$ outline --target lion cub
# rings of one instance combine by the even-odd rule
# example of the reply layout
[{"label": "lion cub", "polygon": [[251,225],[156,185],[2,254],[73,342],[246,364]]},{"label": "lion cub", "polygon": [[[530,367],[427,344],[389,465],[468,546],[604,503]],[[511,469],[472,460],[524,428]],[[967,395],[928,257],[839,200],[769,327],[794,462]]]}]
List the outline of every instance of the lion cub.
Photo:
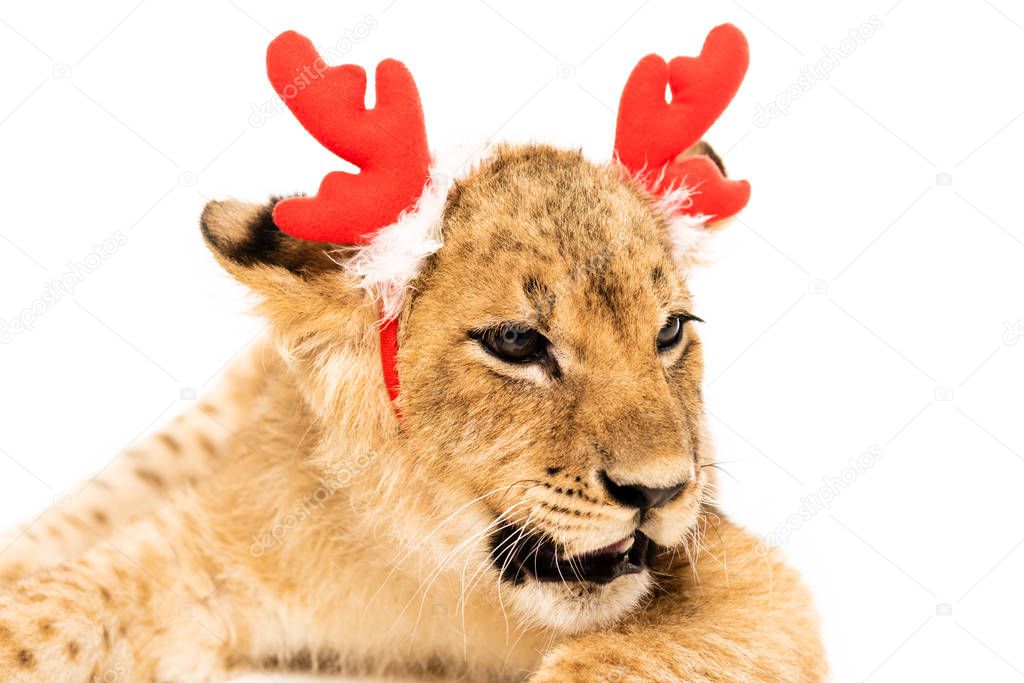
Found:
[{"label": "lion cub", "polygon": [[225,270],[254,291],[273,332],[228,370],[222,386],[193,410],[123,457],[67,509],[48,511],[0,559],[6,575],[0,607],[0,681],[219,681],[236,672],[280,669],[457,677],[477,681],[817,681],[826,670],[811,599],[793,571],[709,503],[714,480],[700,388],[702,365],[699,325],[662,210],[614,167],[589,163],[577,152],[529,146],[497,148],[446,196],[441,231],[444,247],[429,257],[402,304],[399,331],[400,416],[396,416],[380,375],[378,306],[342,266],[351,254],[291,238],[274,227],[270,206],[214,201],[204,210],[201,232]]}]

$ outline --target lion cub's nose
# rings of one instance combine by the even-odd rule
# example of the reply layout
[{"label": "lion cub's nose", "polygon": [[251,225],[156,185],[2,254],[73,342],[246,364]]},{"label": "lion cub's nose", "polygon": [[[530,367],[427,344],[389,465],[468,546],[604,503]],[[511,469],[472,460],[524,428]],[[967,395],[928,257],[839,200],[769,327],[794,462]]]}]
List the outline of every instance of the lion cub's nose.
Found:
[{"label": "lion cub's nose", "polygon": [[600,476],[603,483],[610,496],[622,505],[646,510],[663,506],[675,498],[683,489],[687,485],[685,481],[673,486],[662,488],[655,488],[634,484],[620,484],[614,481],[606,472],[602,470]]}]

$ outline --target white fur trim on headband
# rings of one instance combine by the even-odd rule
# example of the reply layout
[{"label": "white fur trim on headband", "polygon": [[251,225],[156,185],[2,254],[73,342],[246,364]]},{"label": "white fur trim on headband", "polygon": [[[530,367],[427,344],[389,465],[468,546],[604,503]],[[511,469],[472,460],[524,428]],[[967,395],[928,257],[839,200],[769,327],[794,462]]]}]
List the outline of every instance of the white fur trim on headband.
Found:
[{"label": "white fur trim on headband", "polygon": [[432,170],[430,179],[415,206],[403,213],[396,222],[377,231],[369,244],[356,248],[354,254],[342,264],[347,272],[381,304],[383,320],[390,320],[397,316],[401,309],[407,287],[419,272],[424,259],[437,251],[442,246],[441,226],[445,204],[452,182],[449,177],[436,174]]},{"label": "white fur trim on headband", "polygon": [[685,270],[695,265],[705,264],[708,259],[709,245],[713,231],[706,226],[715,217],[701,214],[691,215],[680,213],[691,205],[694,188],[679,186],[666,192],[656,199],[655,205],[664,215],[668,224],[674,259],[678,267]]},{"label": "white fur trim on headband", "polygon": [[443,246],[441,230],[444,211],[448,195],[457,178],[469,173],[492,153],[493,146],[486,144],[467,153],[466,148],[457,148],[442,157],[433,155],[429,180],[416,204],[402,214],[396,222],[377,231],[369,244],[345,250],[349,256],[343,263],[343,267],[381,305],[383,322],[399,316],[410,283],[419,273],[425,259]]}]

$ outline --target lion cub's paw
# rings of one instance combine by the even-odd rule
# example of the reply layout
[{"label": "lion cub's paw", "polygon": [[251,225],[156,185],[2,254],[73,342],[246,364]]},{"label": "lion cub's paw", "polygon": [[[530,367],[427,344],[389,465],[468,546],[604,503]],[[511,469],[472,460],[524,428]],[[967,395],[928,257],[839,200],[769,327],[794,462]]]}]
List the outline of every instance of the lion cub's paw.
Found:
[{"label": "lion cub's paw", "polygon": [[[618,634],[608,634],[607,640],[590,637],[590,642],[565,645],[555,649],[545,657],[539,670],[527,680],[531,683],[673,683],[680,681],[675,665],[671,671],[665,667],[668,659],[650,650],[644,643],[632,642]],[[708,681],[704,677],[694,674],[683,678],[688,681]],[[681,664],[678,652],[672,659],[674,664]]]}]

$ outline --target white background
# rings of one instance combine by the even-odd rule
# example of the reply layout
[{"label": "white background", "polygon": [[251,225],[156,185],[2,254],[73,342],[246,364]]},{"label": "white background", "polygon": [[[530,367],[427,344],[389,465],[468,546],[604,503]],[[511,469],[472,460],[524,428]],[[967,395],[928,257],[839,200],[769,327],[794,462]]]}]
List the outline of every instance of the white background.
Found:
[{"label": "white background", "polygon": [[[350,48],[343,59],[369,66],[390,55],[405,60],[417,75],[434,147],[494,139],[543,140],[583,148],[595,160],[609,157],[618,93],[632,65],[645,53],[694,54],[712,25],[732,20],[751,40],[752,70],[734,103],[708,136],[736,176],[750,178],[755,192],[748,208],[718,243],[718,264],[693,278],[707,354],[707,405],[725,469],[723,505],[736,519],[763,534],[787,531],[786,551],[816,592],[836,681],[1013,680],[1024,676],[1021,628],[1024,517],[1021,371],[1024,364],[1024,231],[1020,207],[1024,96],[1019,77],[1024,55],[1024,9],[1008,0],[944,3],[911,0],[852,3],[618,2],[599,12],[593,3],[465,1],[434,10],[412,0],[356,3],[131,0],[102,3],[5,2],[0,9],[0,198],[0,321],[17,318],[43,295],[48,282],[76,271],[74,292],[38,309],[31,328],[0,345],[0,522],[29,518],[179,409],[263,328],[245,312],[249,300],[205,252],[195,223],[206,198],[309,191],[336,162],[283,113],[259,121],[252,113],[275,99],[263,73],[263,50],[274,34],[291,27],[306,33],[319,45]],[[85,261],[96,245],[120,234],[125,242],[89,273],[67,265]],[[843,485],[827,484],[873,445],[881,458]],[[789,516],[831,485],[834,500],[799,522]],[[831,77],[799,79],[830,52]],[[773,101],[787,112],[766,120],[755,115]],[[875,22],[870,38],[852,41],[849,32]]]}]

